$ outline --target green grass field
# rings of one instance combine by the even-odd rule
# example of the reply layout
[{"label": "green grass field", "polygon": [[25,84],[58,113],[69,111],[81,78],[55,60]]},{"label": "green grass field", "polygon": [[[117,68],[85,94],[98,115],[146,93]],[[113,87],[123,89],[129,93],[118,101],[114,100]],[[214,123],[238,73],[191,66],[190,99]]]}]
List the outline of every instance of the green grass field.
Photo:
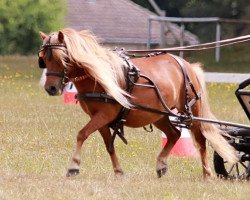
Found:
[{"label": "green grass field", "polygon": [[[0,199],[16,199],[20,200],[35,199],[54,199],[58,200],[79,199],[144,199],[157,199],[161,200],[176,199],[245,199],[249,198],[250,187],[249,182],[241,181],[225,181],[214,178],[204,181],[202,177],[200,160],[196,158],[185,158],[169,157],[169,170],[166,176],[158,180],[155,170],[156,157],[161,148],[161,133],[155,129],[153,133],[148,133],[141,129],[126,129],[125,133],[129,143],[126,147],[118,138],[115,143],[121,164],[125,172],[125,176],[121,178],[114,177],[110,160],[100,136],[96,132],[87,140],[82,152],[82,161],[80,175],[74,178],[65,178],[67,168],[73,149],[77,132],[89,119],[78,106],[64,105],[62,97],[49,97],[38,84],[41,72],[37,67],[36,57],[28,57],[12,56],[10,57],[0,57],[0,148]],[[220,119],[245,123],[249,123],[234,96],[235,84],[208,84],[208,88],[211,106],[216,116]],[[212,168],[212,152],[210,148],[210,163]]]},{"label": "green grass field", "polygon": [[204,67],[205,71],[216,72],[224,72],[235,73],[233,72],[242,73],[250,73],[250,57],[248,52],[250,51],[249,43],[244,43],[231,46],[225,47],[221,47],[221,55],[220,62],[217,63],[215,60],[215,53],[214,49],[212,50],[197,51],[185,54],[184,57],[191,62],[200,62],[204,64]]}]

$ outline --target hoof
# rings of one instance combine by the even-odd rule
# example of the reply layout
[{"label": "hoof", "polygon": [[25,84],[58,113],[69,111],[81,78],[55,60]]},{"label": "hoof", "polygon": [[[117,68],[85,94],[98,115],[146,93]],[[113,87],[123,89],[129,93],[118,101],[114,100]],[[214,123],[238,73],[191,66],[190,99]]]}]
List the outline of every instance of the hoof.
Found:
[{"label": "hoof", "polygon": [[164,175],[165,175],[167,171],[167,167],[164,167],[164,168],[157,170],[158,179],[159,178],[160,178]]},{"label": "hoof", "polygon": [[157,171],[158,178],[159,178],[166,174],[168,167],[167,169],[167,164],[164,160],[160,160],[160,158],[157,162],[156,173]]},{"label": "hoof", "polygon": [[125,173],[121,170],[115,170],[114,173],[115,171],[115,176],[118,177],[122,177],[124,174]]},{"label": "hoof", "polygon": [[66,177],[73,177],[79,174],[79,172],[80,174],[79,169],[68,169],[68,171],[66,175]]}]

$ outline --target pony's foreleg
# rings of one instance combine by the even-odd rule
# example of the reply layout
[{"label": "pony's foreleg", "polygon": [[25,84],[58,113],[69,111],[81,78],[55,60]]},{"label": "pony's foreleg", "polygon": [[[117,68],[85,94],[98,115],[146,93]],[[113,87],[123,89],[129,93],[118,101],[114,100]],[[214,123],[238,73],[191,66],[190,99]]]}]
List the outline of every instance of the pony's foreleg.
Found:
[{"label": "pony's foreleg", "polygon": [[96,131],[107,124],[107,122],[108,121],[104,120],[103,113],[98,114],[98,113],[94,115],[84,128],[80,130],[77,136],[77,139],[76,148],[74,152],[69,166],[68,171],[66,175],[67,177],[74,176],[78,174],[79,174],[80,164],[80,154],[83,143],[88,137],[90,134]]},{"label": "pony's foreleg", "polygon": [[167,116],[159,121],[157,121],[154,125],[163,132],[164,132],[167,137],[167,142],[160,153],[157,158],[156,169],[157,174],[159,178],[167,172],[167,159],[169,155],[172,148],[173,148],[177,141],[180,137],[181,133],[178,129],[171,125],[169,120]]},{"label": "pony's foreleg", "polygon": [[105,144],[107,150],[110,156],[112,163],[114,171],[116,175],[123,175],[123,171],[122,168],[121,168],[117,157],[116,154],[114,147],[112,149],[114,150],[110,151],[109,152],[110,143],[111,145],[112,136],[110,130],[108,126],[105,126],[100,129],[99,128],[99,133],[100,132]]}]

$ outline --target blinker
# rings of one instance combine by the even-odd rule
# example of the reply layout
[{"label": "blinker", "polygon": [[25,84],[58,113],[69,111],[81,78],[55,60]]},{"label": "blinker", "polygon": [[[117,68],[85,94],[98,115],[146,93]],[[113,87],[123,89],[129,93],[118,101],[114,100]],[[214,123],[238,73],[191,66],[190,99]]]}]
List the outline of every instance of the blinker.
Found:
[{"label": "blinker", "polygon": [[[44,69],[46,68],[46,65],[43,58],[41,57],[40,56],[38,60],[39,68]],[[52,57],[52,49],[49,47],[45,47],[47,59],[50,60]]]},{"label": "blinker", "polygon": [[39,68],[44,69],[46,68],[46,65],[43,59],[44,58],[39,57],[38,61],[39,67]]}]

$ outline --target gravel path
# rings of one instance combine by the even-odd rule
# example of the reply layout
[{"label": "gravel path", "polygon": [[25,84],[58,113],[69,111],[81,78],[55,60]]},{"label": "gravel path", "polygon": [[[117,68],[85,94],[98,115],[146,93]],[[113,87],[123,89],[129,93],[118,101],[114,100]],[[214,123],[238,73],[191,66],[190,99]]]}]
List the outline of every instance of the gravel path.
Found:
[{"label": "gravel path", "polygon": [[206,82],[210,82],[225,83],[239,83],[249,78],[250,78],[250,73],[243,73],[245,74],[239,73],[224,73],[210,72],[206,72],[205,75]]}]

